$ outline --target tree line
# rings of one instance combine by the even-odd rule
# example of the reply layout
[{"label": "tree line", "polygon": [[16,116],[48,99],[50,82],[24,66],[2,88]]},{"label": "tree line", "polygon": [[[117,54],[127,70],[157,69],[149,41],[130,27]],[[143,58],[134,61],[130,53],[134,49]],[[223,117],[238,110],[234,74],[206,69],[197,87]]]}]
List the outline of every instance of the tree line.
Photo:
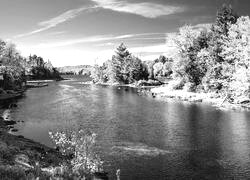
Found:
[{"label": "tree line", "polygon": [[96,64],[92,69],[91,74],[91,78],[92,76],[94,82],[99,83],[107,83],[105,82],[114,83],[118,83],[129,84],[134,83],[140,80],[147,80],[151,79],[154,80],[158,77],[166,77],[172,75],[172,70],[171,68],[173,60],[170,58],[166,58],[165,56],[161,56],[157,59],[153,61],[147,61],[143,62],[142,60],[137,57],[133,56],[128,50],[126,46],[122,43],[116,50],[114,55],[111,60],[104,62],[102,66]]},{"label": "tree line", "polygon": [[179,81],[176,85],[176,88],[185,88],[190,91],[217,92],[222,94],[231,96],[232,99],[245,98],[249,98],[250,86],[250,73],[249,69],[250,57],[250,20],[248,16],[244,17],[244,16],[239,17],[234,11],[231,6],[224,5],[217,13],[216,20],[208,30],[198,31],[193,30],[190,26],[181,27],[178,34],[174,40],[178,51],[178,53],[173,65],[173,78]]},{"label": "tree line", "polygon": [[171,39],[175,46],[177,52],[173,59],[162,56],[153,61],[141,61],[138,57],[134,57],[127,49],[123,43],[119,46],[111,60],[106,61],[102,66],[95,65],[91,74],[94,82],[115,82],[128,84],[141,80],[156,79],[160,77],[168,77],[172,79],[172,83],[173,89],[185,89],[188,91],[201,92],[216,92],[233,97],[249,98],[250,86],[250,72],[249,68],[250,62],[250,20],[248,16],[238,16],[230,5],[224,5],[218,10],[215,22],[208,28],[198,29],[188,25],[180,28],[178,32]]},{"label": "tree line", "polygon": [[46,62],[45,62],[43,58],[36,55],[31,55],[27,58],[26,58],[22,56],[21,55],[16,48],[15,44],[11,43],[8,43],[0,39],[0,77],[1,75],[0,82],[0,88],[5,89],[18,89],[22,88],[26,80],[33,79],[56,79],[60,78],[58,71],[52,65],[50,61]]}]

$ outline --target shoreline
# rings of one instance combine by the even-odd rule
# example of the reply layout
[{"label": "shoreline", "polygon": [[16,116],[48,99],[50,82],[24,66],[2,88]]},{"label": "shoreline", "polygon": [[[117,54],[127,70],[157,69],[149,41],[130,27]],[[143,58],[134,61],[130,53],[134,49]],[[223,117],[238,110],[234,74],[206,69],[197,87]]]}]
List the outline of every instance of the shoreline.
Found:
[{"label": "shoreline", "polygon": [[231,103],[227,101],[227,97],[221,97],[221,95],[217,93],[204,93],[188,92],[184,90],[173,90],[166,86],[161,86],[154,88],[150,89],[150,92],[153,97],[166,101],[168,101],[172,99],[177,100],[184,102],[197,103],[204,103],[212,105],[212,106],[221,110],[226,110],[245,111],[249,111],[250,109],[250,104],[239,104]]},{"label": "shoreline", "polygon": [[160,99],[164,101],[175,100],[183,102],[196,103],[205,103],[211,105],[216,108],[221,110],[228,111],[226,110],[241,111],[250,111],[250,102],[245,104],[243,103],[232,103],[228,102],[227,98],[222,96],[218,93],[190,92],[183,90],[173,90],[169,88],[167,84],[163,85],[141,86],[134,83],[135,84],[130,84],[108,83],[93,83],[92,81],[88,81],[80,84],[95,85],[99,85],[117,87],[129,87],[133,88],[140,89],[140,93],[138,90],[138,93],[152,96],[153,98]]},{"label": "shoreline", "polygon": [[[1,117],[0,120],[0,177],[15,179],[20,178],[19,175],[23,175],[24,179],[29,173],[35,174],[37,171],[37,167],[41,174],[47,175],[51,174],[54,167],[59,167],[61,163],[68,159],[60,153],[60,152],[53,148],[51,148],[38,142],[32,140],[20,135],[14,135],[9,132],[10,128],[9,121]],[[14,124],[17,121],[10,121]]]},{"label": "shoreline", "polygon": [[55,149],[54,149],[40,143],[27,138],[21,135],[15,135],[10,132],[17,130],[13,127],[18,121],[14,120],[10,120],[3,115],[6,109],[12,108],[16,107],[16,102],[19,98],[23,96],[25,91],[11,91],[9,90],[0,95],[0,177],[4,179],[26,179],[27,175],[31,173],[34,175],[37,171],[37,167],[39,172],[46,176],[52,174],[55,167],[59,167],[61,163],[68,159]]},{"label": "shoreline", "polygon": [[[126,84],[116,83],[111,83],[105,82],[107,83],[101,82],[99,82],[95,83],[91,81],[86,81],[88,82],[82,82],[79,84],[88,85],[100,85],[105,86],[120,87],[124,87],[139,88],[137,89],[144,88],[149,88],[147,89],[159,87],[160,85],[139,85],[141,84],[137,82],[137,83]],[[162,85],[163,83],[160,84]]]}]

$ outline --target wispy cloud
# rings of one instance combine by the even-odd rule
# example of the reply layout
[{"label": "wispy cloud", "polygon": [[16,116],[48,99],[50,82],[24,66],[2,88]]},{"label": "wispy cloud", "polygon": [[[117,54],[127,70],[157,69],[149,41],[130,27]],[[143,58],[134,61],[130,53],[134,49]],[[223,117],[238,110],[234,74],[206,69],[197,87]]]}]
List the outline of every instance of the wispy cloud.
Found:
[{"label": "wispy cloud", "polygon": [[54,27],[56,27],[56,26],[72,19],[80,15],[81,13],[81,12],[95,8],[97,6],[90,7],[86,7],[85,6],[78,8],[69,10],[61,14],[60,15],[45,21],[39,22],[38,25],[40,28],[37,29],[27,33],[21,34],[18,35],[13,38],[19,38],[28,36],[42,32]]},{"label": "wispy cloud", "polygon": [[55,31],[57,32],[52,32],[47,35],[58,35],[65,34],[67,32],[65,31]]},{"label": "wispy cloud", "polygon": [[134,14],[142,16],[148,18],[155,18],[160,16],[173,14],[184,11],[185,9],[184,7],[180,7],[176,6],[168,5],[157,4],[148,2],[138,3],[130,3],[126,1],[112,0],[91,0],[94,2],[99,6],[105,9],[109,9],[115,11],[121,12]]},{"label": "wispy cloud", "polygon": [[106,41],[114,39],[122,39],[122,37],[116,36],[117,37],[108,35],[106,36],[97,36],[87,37],[75,39],[71,39],[58,42],[52,43],[42,43],[38,45],[37,46],[37,47],[42,48],[49,48],[60,47],[73,45],[83,43],[88,43],[99,42]]},{"label": "wispy cloud", "polygon": [[[42,48],[50,48],[67,46],[84,43],[88,43],[103,42],[107,41],[124,40],[136,40],[155,39],[165,39],[165,33],[143,33],[141,34],[128,34],[115,36],[113,35],[104,35],[88,37],[81,38],[75,39],[71,39],[53,43],[42,43],[37,45],[37,47]],[[153,35],[157,35],[157,37],[149,37]],[[111,43],[113,42],[109,42],[107,43]]]}]

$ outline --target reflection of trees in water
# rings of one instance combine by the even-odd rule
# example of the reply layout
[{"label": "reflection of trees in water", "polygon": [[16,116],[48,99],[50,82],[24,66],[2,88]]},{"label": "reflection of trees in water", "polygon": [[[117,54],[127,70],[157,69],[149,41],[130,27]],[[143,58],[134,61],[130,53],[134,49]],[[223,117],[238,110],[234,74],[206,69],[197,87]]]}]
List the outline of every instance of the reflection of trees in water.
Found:
[{"label": "reflection of trees in water", "polygon": [[249,131],[249,116],[250,114],[247,112],[230,112],[228,116],[228,121],[230,128],[230,134],[229,134],[231,142],[230,143],[231,146],[234,152],[234,156],[242,163],[246,165],[249,161],[250,160],[249,155],[250,144],[249,139],[250,136]]}]

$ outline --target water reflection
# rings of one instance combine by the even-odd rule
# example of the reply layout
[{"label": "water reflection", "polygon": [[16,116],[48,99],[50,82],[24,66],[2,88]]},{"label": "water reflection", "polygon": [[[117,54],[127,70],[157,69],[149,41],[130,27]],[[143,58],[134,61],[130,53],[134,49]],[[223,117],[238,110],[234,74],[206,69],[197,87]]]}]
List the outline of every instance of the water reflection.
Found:
[{"label": "water reflection", "polygon": [[72,127],[74,125],[90,129],[98,134],[98,143],[99,151],[106,164],[106,168],[110,173],[111,178],[115,177],[116,169],[121,168],[122,179],[227,179],[238,178],[245,179],[249,176],[247,168],[250,163],[249,152],[249,113],[243,113],[225,112],[217,110],[208,105],[195,104],[176,102],[161,102],[151,98],[138,96],[132,88],[123,88],[103,86],[82,85],[77,79],[73,81],[66,81],[52,84],[46,88],[28,90],[26,98],[21,99],[18,103],[18,108],[11,110],[11,117],[17,120],[22,120],[26,123],[20,123],[15,127],[19,129],[18,135],[20,134],[50,146],[52,146],[51,142],[48,136],[48,130],[64,126]]},{"label": "water reflection", "polygon": [[236,152],[237,159],[243,163],[245,164],[249,162],[249,154],[250,150],[249,143],[249,117],[246,116],[246,113],[238,113],[231,112],[229,115],[228,119],[230,124],[231,130],[231,142],[233,150]]}]

